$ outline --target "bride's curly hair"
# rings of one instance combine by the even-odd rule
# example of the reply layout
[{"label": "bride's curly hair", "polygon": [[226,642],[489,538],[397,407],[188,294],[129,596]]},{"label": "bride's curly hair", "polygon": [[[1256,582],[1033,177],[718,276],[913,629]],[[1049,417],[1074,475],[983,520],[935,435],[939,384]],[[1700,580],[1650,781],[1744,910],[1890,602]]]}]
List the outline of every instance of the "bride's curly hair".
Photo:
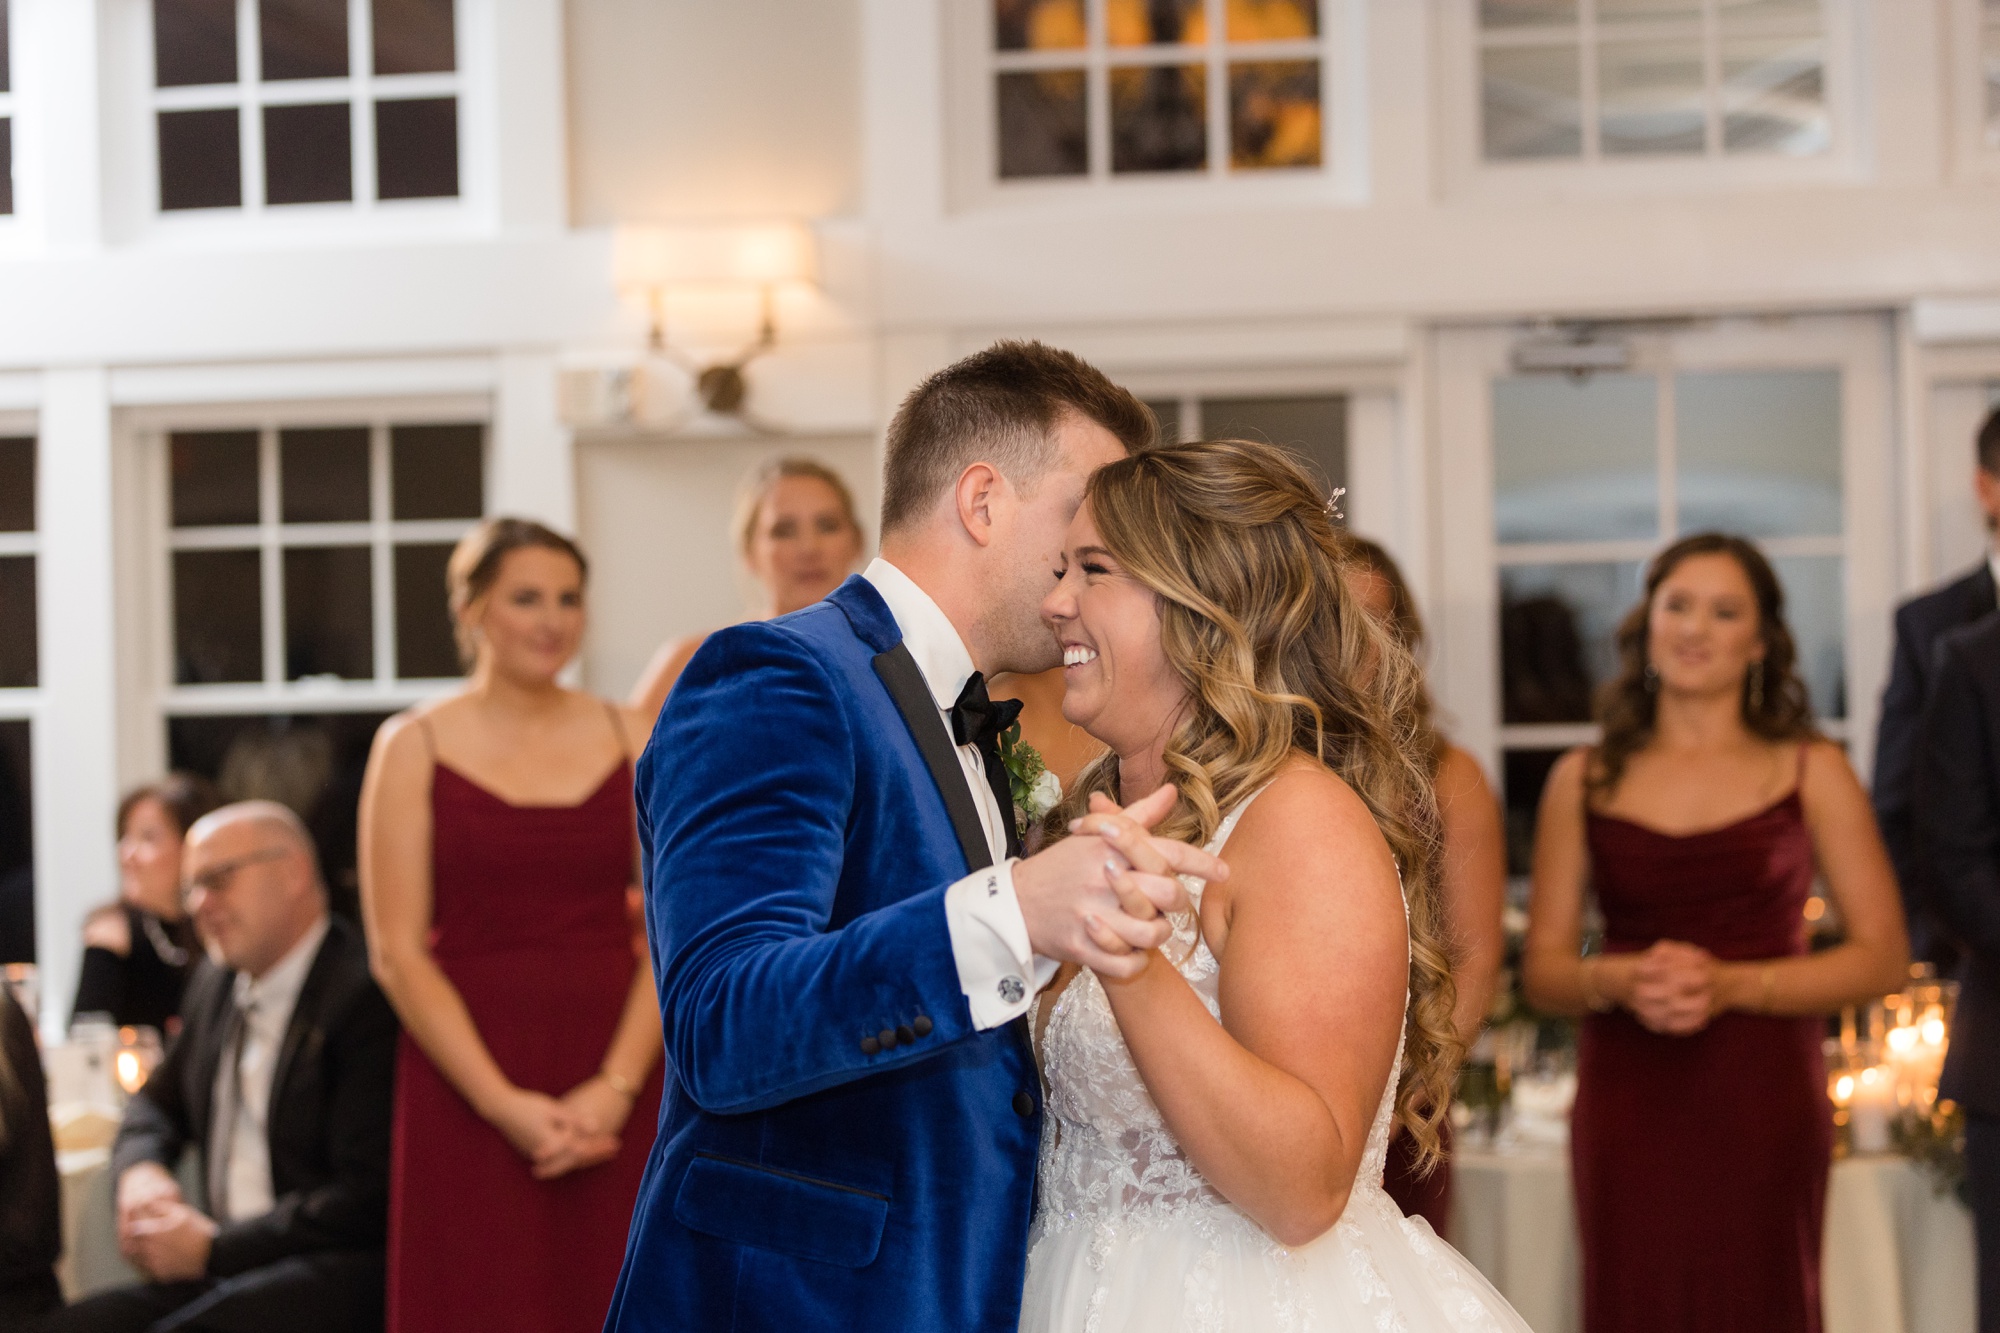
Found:
[{"label": "bride's curly hair", "polygon": [[[1461,1048],[1452,1020],[1454,989],[1437,901],[1440,836],[1421,674],[1407,647],[1369,615],[1342,574],[1352,557],[1312,478],[1282,450],[1257,442],[1221,440],[1154,447],[1102,468],[1090,480],[1086,496],[1105,547],[1158,598],[1164,653],[1187,687],[1190,703],[1164,747],[1166,769],[1182,798],[1157,831],[1197,845],[1211,839],[1227,812],[1273,779],[1296,752],[1312,756],[1345,781],[1369,807],[1398,862],[1408,903],[1411,957],[1406,1056],[1396,1100],[1398,1117],[1428,1166],[1440,1157],[1438,1126],[1449,1106]],[[1053,832],[1084,811],[1093,791],[1119,798],[1117,759],[1108,752],[1086,768],[1048,826]]]}]

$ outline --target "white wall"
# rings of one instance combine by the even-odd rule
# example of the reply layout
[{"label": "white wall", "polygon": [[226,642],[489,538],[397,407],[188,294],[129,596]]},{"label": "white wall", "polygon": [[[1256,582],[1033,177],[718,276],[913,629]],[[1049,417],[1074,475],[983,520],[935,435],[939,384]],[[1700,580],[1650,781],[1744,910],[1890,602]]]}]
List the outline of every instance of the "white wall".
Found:
[{"label": "white wall", "polygon": [[873,438],[858,436],[779,440],[751,437],[695,439],[636,437],[585,439],[576,444],[580,537],[592,566],[585,658],[586,687],[622,699],[663,641],[707,631],[742,619],[752,610],[751,584],[735,554],[730,526],[740,480],[766,459],[781,454],[806,454],[838,470],[853,488],[872,547],[878,530],[879,486]]}]

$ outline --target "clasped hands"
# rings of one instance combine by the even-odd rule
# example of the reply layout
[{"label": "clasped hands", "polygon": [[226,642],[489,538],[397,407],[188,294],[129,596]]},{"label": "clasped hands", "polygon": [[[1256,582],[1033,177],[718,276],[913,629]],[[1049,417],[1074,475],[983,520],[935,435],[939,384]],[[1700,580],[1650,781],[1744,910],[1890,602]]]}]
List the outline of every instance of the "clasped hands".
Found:
[{"label": "clasped hands", "polygon": [[1704,948],[1686,942],[1661,939],[1633,958],[1628,1008],[1647,1029],[1665,1035],[1690,1035],[1704,1029],[1715,1016],[1730,1006],[1725,999],[1723,965]]},{"label": "clasped hands", "polygon": [[1117,980],[1134,977],[1146,967],[1152,952],[1172,936],[1166,914],[1188,910],[1189,900],[1178,874],[1216,882],[1227,877],[1227,865],[1207,851],[1149,832],[1171,811],[1179,796],[1170,783],[1122,809],[1102,794],[1092,796],[1089,814],[1071,825],[1072,836],[1016,864],[1013,873],[1014,890],[1036,955],[1082,965]]},{"label": "clasped hands", "polygon": [[601,1075],[594,1075],[559,1098],[531,1089],[511,1087],[486,1116],[531,1165],[531,1175],[544,1181],[604,1162],[617,1155],[623,1126],[633,1102]]},{"label": "clasped hands", "polygon": [[140,1162],[125,1170],[119,1178],[116,1194],[118,1248],[127,1261],[155,1282],[194,1281],[206,1275],[213,1238],[219,1230],[218,1222],[188,1204],[175,1177],[156,1162]]}]

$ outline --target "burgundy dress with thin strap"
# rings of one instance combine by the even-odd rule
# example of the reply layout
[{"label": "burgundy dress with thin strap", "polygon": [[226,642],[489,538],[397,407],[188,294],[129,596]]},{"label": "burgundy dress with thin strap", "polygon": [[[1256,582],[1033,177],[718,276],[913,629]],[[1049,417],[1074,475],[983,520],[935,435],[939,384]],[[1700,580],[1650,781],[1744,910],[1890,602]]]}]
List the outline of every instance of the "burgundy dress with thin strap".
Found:
[{"label": "burgundy dress with thin strap", "polygon": [[[575,806],[515,806],[440,762],[433,772],[433,956],[464,1000],[485,1044],[507,1077],[519,1086],[559,1096],[597,1073],[623,1011],[637,964],[625,893],[633,874],[634,834],[631,765],[624,758],[591,795]],[[528,1161],[470,1107],[406,1033],[398,1062],[388,1253],[388,1333],[521,1329],[547,1333],[598,1333],[622,1263],[629,1221],[657,1120],[661,1081],[656,1065],[630,1115],[615,1159],[544,1182],[532,1178]]]},{"label": "burgundy dress with thin strap", "polygon": [[[1691,1037],[1656,1035],[1622,1010],[1588,1016],[1582,1027],[1571,1142],[1583,1258],[1585,1333],[1816,1333],[1820,1327],[1819,1266],[1823,1206],[1831,1159],[1832,1125],[1820,1047],[1821,1021],[1726,1012]],[[1609,952],[1639,951],[1664,938],[1694,943],[1727,962],[1805,953],[1803,909],[1814,877],[1813,849],[1797,789],[1765,809],[1727,826],[1686,835],[1668,835],[1617,817],[1587,812],[1587,838]]]}]

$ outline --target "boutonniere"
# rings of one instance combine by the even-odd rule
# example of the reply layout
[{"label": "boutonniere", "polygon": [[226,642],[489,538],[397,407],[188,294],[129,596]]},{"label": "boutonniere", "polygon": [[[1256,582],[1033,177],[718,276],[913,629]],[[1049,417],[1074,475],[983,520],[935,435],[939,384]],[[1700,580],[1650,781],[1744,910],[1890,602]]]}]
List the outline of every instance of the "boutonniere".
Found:
[{"label": "boutonniere", "polygon": [[1037,749],[1021,740],[1021,725],[1017,721],[999,735],[999,745],[1002,761],[1007,772],[1018,830],[1025,836],[1028,829],[1056,807],[1062,796],[1060,779],[1051,772]]}]

